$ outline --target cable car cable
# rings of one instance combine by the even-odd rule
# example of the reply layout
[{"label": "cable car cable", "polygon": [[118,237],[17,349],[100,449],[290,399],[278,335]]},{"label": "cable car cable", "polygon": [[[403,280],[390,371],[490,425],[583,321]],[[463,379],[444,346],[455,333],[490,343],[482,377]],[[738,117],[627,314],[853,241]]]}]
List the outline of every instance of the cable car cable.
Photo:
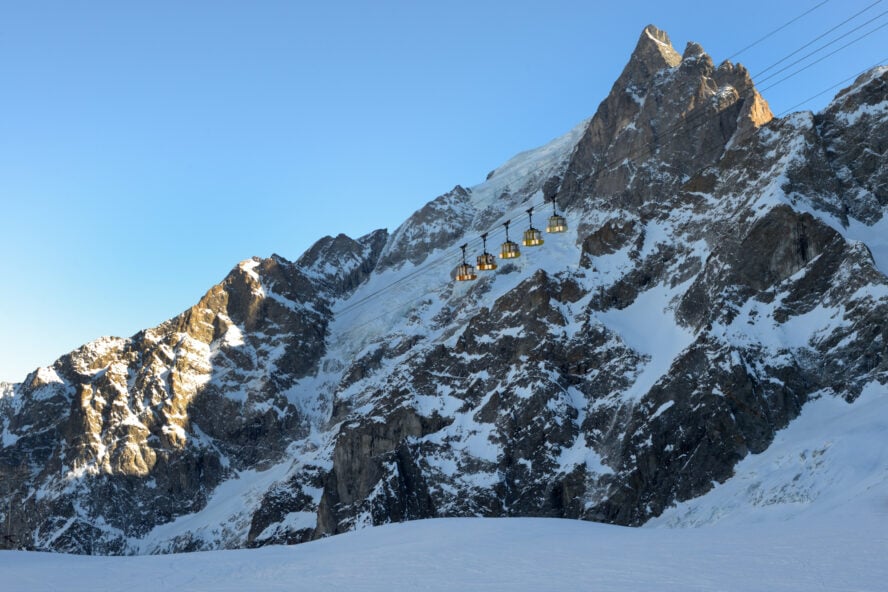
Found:
[{"label": "cable car cable", "polygon": [[885,27],[888,26],[888,22],[885,23],[848,43],[800,69],[774,83],[763,88],[760,92],[763,92],[795,76],[805,70],[828,58],[842,50]]},{"label": "cable car cable", "polygon": [[[686,119],[677,123],[663,133],[666,137],[657,148],[668,145],[671,139],[675,136],[675,132],[687,127],[690,124],[701,121],[700,125],[694,125],[690,130],[696,129],[705,123],[711,114],[699,111]],[[772,88],[818,63],[875,32],[888,24],[885,24],[855,39],[813,63],[807,65],[790,75],[781,79],[761,90],[759,92]],[[643,148],[654,147],[654,142],[649,142],[636,151],[631,151],[618,160],[614,160],[613,164],[607,163],[595,170],[597,174],[611,170],[617,170],[617,165],[641,155],[644,153]],[[758,90],[755,86],[751,86],[745,93],[741,94],[738,98],[747,98],[743,95],[752,95]],[[856,28],[844,33],[831,43],[837,40],[841,40],[860,28]],[[886,13],[882,13],[866,22],[863,26],[883,16]],[[529,171],[528,174],[543,170],[544,166],[538,169]],[[860,11],[851,17],[851,19],[857,16],[863,11]],[[649,152],[652,156],[656,150],[650,150]],[[795,19],[796,20],[808,13],[804,13]],[[865,10],[873,6],[875,4],[870,4]],[[822,2],[818,7],[826,3]],[[736,52],[732,57],[738,55]],[[842,24],[850,19],[846,19]],[[790,21],[787,25],[794,21]]]},{"label": "cable car cable", "polygon": [[[863,70],[852,76],[848,77],[824,90],[800,102],[774,116],[778,118],[783,116],[797,107],[812,99],[817,97],[852,79],[856,78],[869,71],[888,60],[880,60],[879,62]],[[610,170],[616,170],[614,166],[605,165],[605,167],[599,168],[596,172],[598,173]],[[690,131],[697,128],[706,123],[708,123],[708,117],[705,121],[700,117],[701,121],[693,123],[697,123]],[[748,135],[739,141],[742,142],[748,139],[758,131],[758,128],[754,129]],[[719,150],[724,150],[725,146],[719,146],[708,152]],[[632,152],[628,155],[620,159],[621,163],[628,159]],[[665,141],[663,145],[668,144]],[[534,207],[535,207],[540,204],[535,204]],[[883,26],[888,25],[887,23]]]},{"label": "cable car cable", "polygon": [[[863,28],[867,25],[879,19],[888,13],[888,11],[883,11],[882,13],[864,22],[831,41],[830,41],[780,69],[763,78],[756,80],[757,84],[761,84],[773,78],[779,74],[802,62],[806,59],[834,44],[851,34]],[[779,62],[776,62],[752,78],[755,79],[759,75],[772,68]],[[859,39],[866,37],[877,29],[868,33]],[[831,53],[823,58],[834,55]],[[843,49],[846,45],[838,49]],[[857,38],[853,43],[859,40]]]},{"label": "cable car cable", "polygon": [[884,0],[877,0],[866,7],[840,23],[836,25],[784,57],[757,73],[753,78],[754,78],[765,73],[791,57],[842,26],[882,2]]},{"label": "cable car cable", "polygon": [[346,314],[351,311],[380,294],[384,292],[423,274],[428,272],[430,268],[439,265],[451,256],[448,254],[443,254],[431,262],[423,262],[422,266],[419,266],[414,270],[405,275],[403,275],[398,279],[353,303],[350,303],[341,309],[334,312],[337,314]]},{"label": "cable car cable", "polygon": [[[750,48],[806,15],[814,10],[827,3],[830,0],[827,0],[821,3],[788,21],[770,33],[728,57],[726,60],[730,60]],[[783,61],[795,53],[815,42],[824,35],[832,31],[856,17],[877,4],[884,0],[877,0],[877,2],[871,4],[862,10],[856,13],[835,27],[815,38],[800,48],[795,50],[780,60],[769,66],[766,70]],[[663,136],[671,133],[686,126],[697,119],[706,117],[710,114],[699,112],[680,122],[663,132]],[[607,164],[602,168],[605,170],[615,169],[616,161],[613,165]],[[854,29],[843,34],[836,39],[839,40],[846,37],[856,29]],[[539,168],[531,170],[527,173],[528,175],[543,170],[544,166]],[[626,159],[633,155],[634,151],[632,151],[619,161]],[[780,80],[767,88],[772,88],[784,80]],[[747,92],[750,94],[756,90],[753,86]],[[859,37],[847,45],[860,41]],[[871,22],[879,17],[880,15],[871,19],[867,23]],[[742,93],[739,98],[743,98]],[[668,142],[663,142],[664,145]],[[871,33],[876,31],[871,31]]]},{"label": "cable car cable", "polygon": [[727,57],[726,60],[730,60],[752,48],[805,16],[816,10],[829,2],[829,0],[825,0],[810,9],[795,17],[765,35],[757,40]]},{"label": "cable car cable", "polygon": [[[689,124],[694,123],[693,127],[683,131],[691,131],[700,127],[709,122],[709,113],[700,113],[698,117],[690,117],[666,132],[667,136],[657,148],[668,145],[674,136],[676,132],[683,128],[687,128]],[[814,62],[805,66],[792,74],[781,79],[761,91],[772,88],[825,59],[869,35],[888,25],[888,21],[878,27],[861,36]],[[596,174],[617,169],[617,164],[632,160],[636,157],[641,155],[642,152],[640,148],[637,155],[632,153],[636,151],[631,151],[617,161],[612,165],[608,163],[596,170]],[[815,97],[820,95],[835,87],[843,83],[841,82],[817,94]],[[648,148],[653,147],[654,143],[650,142],[645,145],[641,148]],[[756,92],[756,88],[752,87],[746,92],[749,94]],[[780,113],[777,117],[781,117],[795,106]],[[726,147],[720,146],[716,150],[722,150]],[[807,98],[802,104],[811,98]],[[649,152],[653,156],[653,150]]]}]

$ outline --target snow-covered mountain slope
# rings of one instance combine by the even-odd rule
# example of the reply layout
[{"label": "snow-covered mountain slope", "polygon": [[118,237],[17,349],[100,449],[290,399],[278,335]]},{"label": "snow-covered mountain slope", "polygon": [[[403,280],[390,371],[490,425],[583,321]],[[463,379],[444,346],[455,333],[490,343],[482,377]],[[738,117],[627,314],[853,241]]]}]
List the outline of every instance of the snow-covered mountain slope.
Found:
[{"label": "snow-covered mountain slope", "polygon": [[[147,553],[303,542],[368,526],[420,518],[466,516],[558,516],[636,526],[662,514],[665,521],[694,522],[690,514],[723,515],[719,498],[804,410],[823,407],[839,417],[850,402],[885,398],[888,379],[888,281],[883,268],[888,124],[888,68],[877,68],[840,93],[825,111],[774,119],[742,65],[715,64],[695,43],[679,56],[663,32],[647,26],[621,77],[591,119],[542,148],[520,154],[473,187],[457,187],[421,208],[394,232],[323,239],[293,264],[279,257],[244,261],[188,312],[131,338],[98,340],[33,373],[1,397],[0,504],[6,547],[51,549],[83,553]],[[553,235],[473,282],[451,282],[461,243],[480,255],[480,234],[488,232],[488,250],[496,252],[509,219],[513,240],[519,240],[532,205],[534,226],[543,227],[552,199],[569,220],[569,232]],[[666,509],[693,499],[715,500],[696,512]]]},{"label": "snow-covered mountain slope", "polygon": [[792,520],[816,523],[826,517],[833,522],[848,521],[855,524],[870,520],[885,520],[888,515],[888,401],[885,386],[874,382],[867,385],[858,399],[850,404],[837,397],[823,396],[808,402],[797,420],[776,434],[774,441],[766,451],[746,457],[735,466],[734,476],[700,497],[680,503],[648,522],[647,526],[683,527],[716,524],[731,526],[754,523],[766,523],[778,528],[781,523]]}]

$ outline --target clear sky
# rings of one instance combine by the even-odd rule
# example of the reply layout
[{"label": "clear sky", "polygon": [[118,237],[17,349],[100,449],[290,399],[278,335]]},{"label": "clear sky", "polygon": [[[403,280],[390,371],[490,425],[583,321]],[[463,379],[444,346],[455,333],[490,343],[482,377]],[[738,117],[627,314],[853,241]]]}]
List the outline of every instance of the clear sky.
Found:
[{"label": "clear sky", "polygon": [[[0,253],[4,266],[0,288],[0,380],[19,381],[31,370],[102,334],[126,336],[170,318],[193,304],[241,259],[275,253],[294,260],[318,238],[343,232],[356,238],[377,228],[395,228],[424,203],[458,184],[473,186],[515,153],[541,145],[592,115],[625,64],[643,27],[650,22],[667,31],[679,53],[690,39],[699,43],[719,62],[823,0],[718,2],[660,1],[593,2],[589,1],[312,2],[0,0]],[[763,94],[776,114],[862,69],[888,60],[888,28],[884,28]],[[735,59],[756,73],[877,0],[832,0]],[[801,56],[888,9],[886,0],[785,63]],[[884,16],[829,48],[833,50],[888,21]],[[798,108],[820,109],[834,90]]]}]

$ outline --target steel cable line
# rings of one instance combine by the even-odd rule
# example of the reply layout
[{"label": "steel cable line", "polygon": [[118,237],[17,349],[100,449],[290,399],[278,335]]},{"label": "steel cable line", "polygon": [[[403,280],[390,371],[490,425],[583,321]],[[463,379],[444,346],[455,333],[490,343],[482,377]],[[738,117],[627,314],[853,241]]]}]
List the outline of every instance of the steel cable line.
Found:
[{"label": "steel cable line", "polygon": [[[763,78],[756,80],[760,84],[766,81],[789,69],[793,66],[816,54],[843,39],[852,33],[857,31],[869,24],[888,14],[888,10],[883,12],[857,26],[831,41],[830,41],[780,69]],[[786,59],[776,62],[758,74],[765,72]],[[851,42],[851,44],[867,36],[879,28],[877,28],[863,36]],[[803,48],[801,48],[793,53],[796,53]],[[826,57],[833,54],[829,53]],[[843,49],[846,45],[839,49]]]},{"label": "steel cable line", "polygon": [[430,262],[426,261],[420,264],[417,268],[402,276],[398,279],[363,297],[354,303],[350,303],[335,313],[337,314],[346,314],[359,307],[366,302],[374,298],[384,292],[410,280],[420,276],[425,273],[431,268],[439,265],[450,257],[449,253],[446,255],[441,255]]},{"label": "steel cable line", "polygon": [[872,30],[844,45],[824,56],[810,63],[796,71],[788,75],[774,83],[767,86],[761,89],[761,93],[791,78],[837,53],[842,50],[865,38],[879,30],[883,29],[884,27],[888,26],[888,22],[886,22]]},{"label": "steel cable line", "polygon": [[772,64],[763,70],[759,71],[753,78],[763,74],[804,49],[808,47],[825,36],[841,27],[873,7],[881,3],[884,0],[876,0],[876,1],[835,26],[826,31],[800,47],[783,58]]},{"label": "steel cable line", "polygon": [[757,40],[727,57],[726,60],[730,60],[752,48],[805,16],[816,10],[829,2],[829,0],[824,0],[810,9],[797,16],[778,27]]},{"label": "steel cable line", "polygon": [[[424,263],[415,270],[353,303],[340,310],[336,314],[344,314],[352,311],[360,307],[365,303],[371,300],[403,283],[421,276],[449,259],[452,255],[447,252],[429,262]],[[825,93],[872,68],[869,68],[830,87],[794,106],[775,116],[781,117],[799,105]],[[692,131],[710,122],[710,117],[700,117],[693,121],[687,119],[681,127],[687,128],[683,131]],[[595,172],[599,173],[617,169],[615,165],[606,164]],[[621,163],[641,155],[630,152],[618,161]],[[753,136],[757,131],[757,128],[735,142],[742,142]],[[674,137],[674,132],[671,137],[667,137],[658,148],[668,145]],[[545,206],[547,202],[543,201],[532,204],[534,209]],[[470,244],[477,246],[481,242],[480,238],[470,240]],[[500,224],[488,231],[488,235],[499,231]],[[724,150],[725,146],[719,146],[708,153],[718,150]],[[645,149],[649,148],[650,144],[641,147]],[[505,218],[509,212],[503,214],[501,218]],[[516,207],[524,207],[525,203]],[[426,295],[422,295],[409,303]],[[369,322],[382,317],[376,317]],[[688,123],[693,124],[689,128]],[[358,326],[364,326],[366,323]]]}]

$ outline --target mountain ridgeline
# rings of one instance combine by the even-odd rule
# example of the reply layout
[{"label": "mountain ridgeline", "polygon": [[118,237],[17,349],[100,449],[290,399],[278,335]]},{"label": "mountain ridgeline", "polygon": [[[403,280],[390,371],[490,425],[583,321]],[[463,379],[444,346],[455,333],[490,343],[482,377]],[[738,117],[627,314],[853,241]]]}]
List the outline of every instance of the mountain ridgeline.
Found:
[{"label": "mountain ridgeline", "polygon": [[[679,55],[664,32],[648,25],[623,72],[592,118],[544,147],[519,154],[472,188],[458,187],[425,205],[394,232],[322,239],[293,263],[279,256],[243,261],[182,315],[128,338],[104,338],[85,345],[14,385],[0,387],[0,546],[81,553],[136,554],[298,543],[370,525],[421,518],[456,516],[550,516],[640,525],[676,502],[698,497],[732,476],[734,465],[747,455],[762,452],[813,397],[838,397],[852,402],[865,388],[888,384],[888,249],[883,237],[888,235],[888,67],[865,73],[821,112],[774,118],[743,66],[714,61],[694,42]],[[571,227],[471,282],[450,281],[458,246],[512,218],[515,232],[527,206],[552,199]],[[503,236],[491,230],[491,251]]]}]

